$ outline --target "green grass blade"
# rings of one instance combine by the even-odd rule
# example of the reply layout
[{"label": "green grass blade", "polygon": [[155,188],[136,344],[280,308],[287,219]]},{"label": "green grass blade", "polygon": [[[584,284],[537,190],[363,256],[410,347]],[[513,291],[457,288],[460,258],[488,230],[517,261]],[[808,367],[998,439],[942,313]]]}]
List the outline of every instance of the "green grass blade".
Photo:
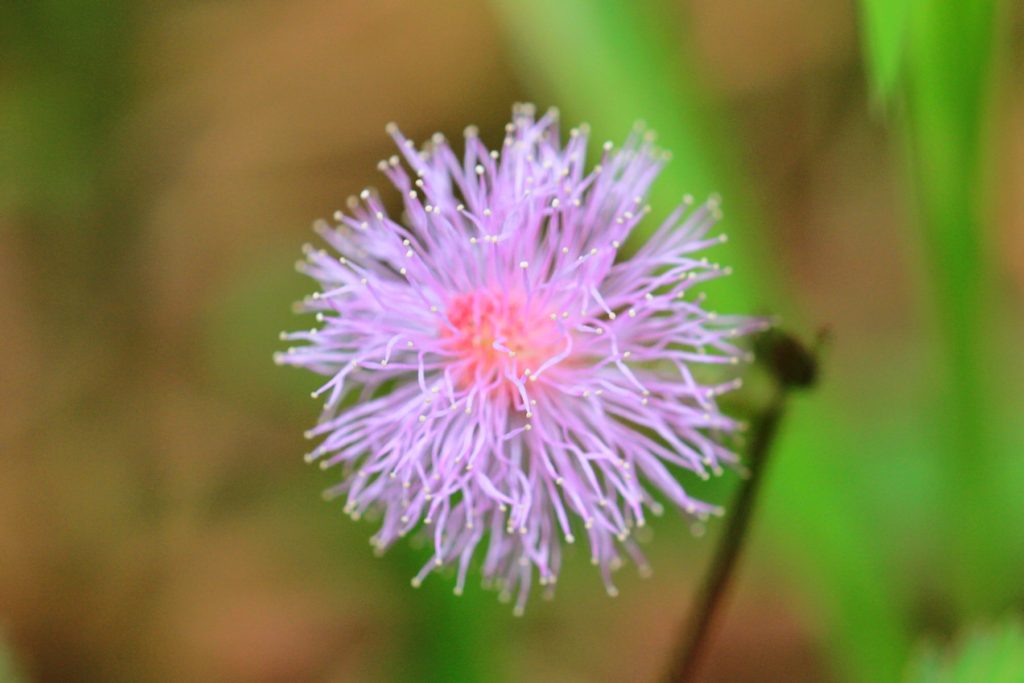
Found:
[{"label": "green grass blade", "polygon": [[906,94],[911,159],[929,267],[931,294],[943,345],[942,366],[936,370],[941,384],[939,416],[947,445],[940,460],[946,481],[946,500],[959,503],[948,507],[949,523],[955,547],[943,555],[950,559],[957,598],[965,611],[976,612],[998,607],[1014,584],[997,526],[999,500],[991,495],[992,482],[998,481],[996,455],[987,420],[993,413],[992,385],[986,376],[991,309],[997,298],[985,256],[985,242],[990,220],[985,180],[986,118],[991,96],[994,62],[995,0],[959,3],[932,0],[915,4],[911,14]]},{"label": "green grass blade", "polygon": [[883,104],[892,97],[896,89],[905,54],[910,8],[910,0],[861,0],[860,6],[863,50],[876,100]]}]

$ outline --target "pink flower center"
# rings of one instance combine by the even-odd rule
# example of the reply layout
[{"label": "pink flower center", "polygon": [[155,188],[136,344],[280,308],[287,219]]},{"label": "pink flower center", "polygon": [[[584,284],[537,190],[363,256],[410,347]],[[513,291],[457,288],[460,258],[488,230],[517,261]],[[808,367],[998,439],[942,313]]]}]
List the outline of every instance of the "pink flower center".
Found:
[{"label": "pink flower center", "polygon": [[458,357],[457,380],[464,386],[475,383],[491,384],[497,380],[506,380],[507,373],[517,377],[536,371],[547,360],[558,353],[564,345],[563,336],[549,312],[545,311],[535,302],[528,302],[522,294],[512,292],[478,291],[454,296],[447,306],[447,317],[454,330],[443,324],[440,333],[447,349]]}]

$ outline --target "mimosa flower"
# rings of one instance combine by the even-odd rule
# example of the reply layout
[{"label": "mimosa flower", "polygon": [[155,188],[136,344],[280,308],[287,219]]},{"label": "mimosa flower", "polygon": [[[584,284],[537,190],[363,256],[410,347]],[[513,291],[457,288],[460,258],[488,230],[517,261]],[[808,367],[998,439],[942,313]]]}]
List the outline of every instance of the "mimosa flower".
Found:
[{"label": "mimosa flower", "polygon": [[376,192],[364,191],[332,225],[322,221],[315,228],[331,250],[308,248],[299,268],[321,287],[300,306],[317,317],[316,329],[283,335],[298,345],[277,356],[278,362],[307,368],[328,379],[314,394],[326,402],[320,422],[307,436],[320,440],[307,459],[341,472],[341,481],[326,494],[345,497],[345,510],[353,517],[377,515],[381,525],[371,542],[382,550],[418,529],[428,536],[433,555],[412,582],[417,585],[435,568],[453,566],[457,593],[462,591],[474,555],[482,554],[482,574],[523,610],[532,583],[554,586],[566,544],[585,542],[610,594],[616,594],[611,575],[626,554],[647,568],[631,533],[665,502],[698,519],[720,511],[690,494],[680,482],[687,471],[705,479],[737,459],[722,441],[740,426],[717,407],[716,397],[738,386],[738,379],[707,384],[702,366],[729,366],[745,357],[735,338],[764,326],[760,320],[706,311],[696,286],[729,273],[700,254],[725,238],[708,234],[720,215],[714,199],[698,206],[687,199],[630,255],[622,245],[649,211],[643,200],[666,158],[643,133],[635,131],[620,150],[607,143],[596,167],[586,169],[587,130],[574,128],[563,146],[554,111],[536,120],[531,106],[517,106],[500,150],[488,150],[470,127],[461,160],[439,134],[421,151],[392,125],[387,126],[411,172],[397,155],[379,165],[405,203],[401,218],[391,217]]}]

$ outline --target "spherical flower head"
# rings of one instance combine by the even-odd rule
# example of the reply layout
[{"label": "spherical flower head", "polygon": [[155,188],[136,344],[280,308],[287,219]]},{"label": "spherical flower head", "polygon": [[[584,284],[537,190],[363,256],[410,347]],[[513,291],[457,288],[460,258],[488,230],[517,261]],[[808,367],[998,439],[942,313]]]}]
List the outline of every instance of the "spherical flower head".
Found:
[{"label": "spherical flower head", "polygon": [[720,511],[690,495],[679,481],[684,470],[706,478],[737,458],[722,442],[740,425],[719,410],[715,397],[739,385],[737,380],[708,384],[700,367],[736,364],[745,356],[735,339],[763,325],[758,319],[717,315],[704,309],[697,285],[729,273],[699,254],[724,239],[708,233],[721,214],[714,199],[696,207],[688,198],[629,256],[621,247],[649,210],[643,200],[666,158],[641,131],[635,131],[620,150],[607,143],[596,167],[586,168],[587,130],[574,128],[563,145],[554,110],[536,120],[531,105],[517,106],[500,150],[488,150],[470,127],[461,160],[440,134],[420,151],[391,124],[387,127],[411,173],[396,155],[378,166],[402,195],[402,218],[391,217],[378,195],[366,189],[332,225],[320,221],[315,228],[331,250],[308,248],[298,268],[321,287],[300,305],[320,323],[315,329],[282,335],[299,344],[276,356],[279,363],[304,367],[328,379],[314,394],[326,403],[318,425],[306,435],[320,441],[306,459],[342,471],[342,480],[325,495],[345,498],[345,510],[354,518],[372,514],[381,520],[371,543],[381,551],[417,529],[428,537],[433,555],[412,581],[416,586],[435,568],[454,567],[456,593],[461,593],[474,555],[482,555],[482,573],[521,614],[533,581],[552,589],[562,564],[563,543],[585,542],[610,594],[616,594],[611,575],[627,554],[645,571],[646,563],[630,533],[666,502],[697,519]]}]

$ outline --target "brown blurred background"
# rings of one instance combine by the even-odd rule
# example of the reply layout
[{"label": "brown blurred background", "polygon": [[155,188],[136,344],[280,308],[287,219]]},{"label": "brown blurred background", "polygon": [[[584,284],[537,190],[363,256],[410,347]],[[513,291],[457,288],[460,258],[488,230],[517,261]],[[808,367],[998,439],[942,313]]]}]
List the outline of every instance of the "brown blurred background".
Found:
[{"label": "brown blurred background", "polygon": [[[368,524],[354,524],[318,498],[327,480],[302,465],[302,430],[317,417],[305,377],[271,365],[278,330],[295,327],[289,305],[309,287],[291,268],[314,218],[329,215],[368,183],[381,185],[374,163],[392,152],[382,126],[393,119],[415,140],[441,129],[455,139],[468,122],[495,139],[515,101],[537,99],[490,7],[483,0],[352,2],[348,1],[152,2],[99,12],[106,34],[46,23],[58,10],[20,27],[22,34],[45,37],[35,48],[7,35],[0,80],[11,125],[8,153],[28,160],[0,186],[0,609],[0,628],[28,681],[374,681],[401,674],[418,629],[433,628],[422,604],[435,598],[407,587],[416,553],[371,557]],[[912,362],[923,323],[913,305],[923,268],[906,242],[907,188],[865,91],[853,4],[811,0],[688,0],[670,5],[714,108],[735,123],[744,175],[786,274],[785,289],[811,321],[833,326],[832,382],[850,395],[901,389],[857,372],[867,354],[892,354],[894,366]],[[699,569],[693,545],[671,543],[683,526],[667,520],[650,549],[656,573],[648,582],[625,578],[621,598],[608,600],[579,557],[571,562],[555,603],[534,602],[523,621],[483,596],[501,625],[492,645],[512,681],[642,681],[657,677]],[[768,547],[757,547],[717,639],[706,681],[825,681],[834,676],[822,654],[830,636],[820,616]],[[1024,98],[1019,67],[999,108],[998,253],[1017,297],[1024,291]],[[100,103],[74,108],[79,88],[103,91]],[[50,138],[63,126],[86,131],[86,143]],[[596,131],[614,140],[626,131]]]}]

